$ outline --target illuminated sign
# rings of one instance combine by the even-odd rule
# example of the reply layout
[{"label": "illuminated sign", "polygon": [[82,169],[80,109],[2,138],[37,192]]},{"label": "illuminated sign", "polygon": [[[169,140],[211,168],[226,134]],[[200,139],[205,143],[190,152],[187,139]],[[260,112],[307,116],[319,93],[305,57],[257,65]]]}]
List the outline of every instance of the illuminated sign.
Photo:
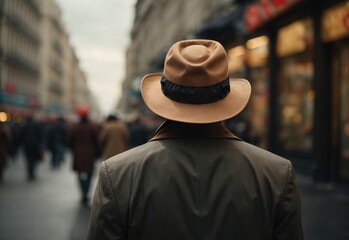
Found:
[{"label": "illuminated sign", "polygon": [[249,4],[246,8],[244,15],[244,19],[246,30],[249,32],[255,29],[279,14],[288,8],[301,0],[259,0],[259,1]]}]

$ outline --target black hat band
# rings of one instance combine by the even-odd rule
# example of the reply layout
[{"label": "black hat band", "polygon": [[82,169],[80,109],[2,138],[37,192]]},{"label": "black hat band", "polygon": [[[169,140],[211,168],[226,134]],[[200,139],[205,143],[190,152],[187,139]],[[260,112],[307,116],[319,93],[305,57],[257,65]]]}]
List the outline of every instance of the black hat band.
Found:
[{"label": "black hat band", "polygon": [[230,91],[230,83],[229,76],[221,82],[211,86],[203,87],[193,87],[181,86],[173,83],[166,79],[166,78],[163,74],[161,80],[162,91],[164,95],[173,100],[177,102],[191,104],[205,104],[215,102],[222,99],[226,97]]}]

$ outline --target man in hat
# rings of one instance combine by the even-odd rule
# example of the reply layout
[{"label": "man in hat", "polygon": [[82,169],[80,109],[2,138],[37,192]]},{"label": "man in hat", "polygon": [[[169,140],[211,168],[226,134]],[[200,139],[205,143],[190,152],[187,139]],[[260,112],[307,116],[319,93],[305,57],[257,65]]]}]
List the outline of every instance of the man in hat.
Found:
[{"label": "man in hat", "polygon": [[88,239],[206,239],[271,239],[296,240],[303,239],[301,216],[300,198],[292,166],[289,161],[243,141],[224,128],[221,122],[238,114],[247,104],[251,91],[249,81],[242,79],[229,80],[227,54],[220,43],[209,40],[187,40],[175,43],[168,51],[165,61],[163,73],[150,74],[144,77],[141,84],[141,91],[144,102],[153,112],[166,119],[148,143],[113,157],[102,163],[98,182],[93,200]]}]

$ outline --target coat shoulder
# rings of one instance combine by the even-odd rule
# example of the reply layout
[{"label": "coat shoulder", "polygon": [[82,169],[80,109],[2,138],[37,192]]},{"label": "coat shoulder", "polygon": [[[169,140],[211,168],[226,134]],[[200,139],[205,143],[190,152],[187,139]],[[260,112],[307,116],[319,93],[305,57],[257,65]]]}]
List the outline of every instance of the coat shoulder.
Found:
[{"label": "coat shoulder", "polygon": [[287,181],[287,179],[292,172],[293,168],[292,163],[287,159],[271,152],[245,142],[237,142],[233,144],[238,149],[239,153],[237,158],[239,159],[241,165],[250,170],[257,176],[262,178],[269,179],[269,181],[277,182],[281,183]]},{"label": "coat shoulder", "polygon": [[237,147],[243,155],[252,159],[255,159],[255,161],[270,162],[272,162],[276,164],[282,164],[287,163],[290,161],[285,158],[269,151],[258,147],[254,145],[241,141],[235,143]]},{"label": "coat shoulder", "polygon": [[136,168],[143,162],[146,157],[147,156],[157,148],[156,145],[158,144],[155,142],[149,142],[147,143],[139,146],[123,152],[112,157],[104,161],[106,165],[107,168],[115,171],[118,169],[125,169]]}]

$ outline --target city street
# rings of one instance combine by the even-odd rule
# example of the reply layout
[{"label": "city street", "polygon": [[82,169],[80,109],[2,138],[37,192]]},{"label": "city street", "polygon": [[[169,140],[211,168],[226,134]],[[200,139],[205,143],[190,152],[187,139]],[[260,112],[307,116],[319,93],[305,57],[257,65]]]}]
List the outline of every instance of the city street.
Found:
[{"label": "city street", "polygon": [[[16,162],[10,162],[5,175],[5,181],[0,186],[0,240],[82,240],[86,239],[89,217],[89,208],[80,205],[80,200],[78,187],[76,178],[70,167],[72,161],[68,157],[60,170],[51,170],[47,155],[46,160],[39,165],[38,172],[38,179],[33,182],[26,182],[23,159],[19,158]],[[308,180],[304,177],[298,176],[302,194],[304,231],[306,240],[345,240],[349,239],[349,194],[329,186],[315,186]],[[94,176],[93,189],[96,183],[96,176]]]},{"label": "city street", "polygon": [[[38,166],[37,180],[32,182],[27,182],[25,174],[24,163],[23,158],[18,158],[16,162],[11,161],[5,174],[4,183],[0,184],[0,240],[75,240],[86,239],[90,210],[86,207],[81,205],[78,184],[75,174],[71,169],[71,161],[69,156],[59,170],[52,170],[49,164],[49,156],[46,156],[46,160]],[[96,180],[94,176],[92,189],[94,189]]]}]

